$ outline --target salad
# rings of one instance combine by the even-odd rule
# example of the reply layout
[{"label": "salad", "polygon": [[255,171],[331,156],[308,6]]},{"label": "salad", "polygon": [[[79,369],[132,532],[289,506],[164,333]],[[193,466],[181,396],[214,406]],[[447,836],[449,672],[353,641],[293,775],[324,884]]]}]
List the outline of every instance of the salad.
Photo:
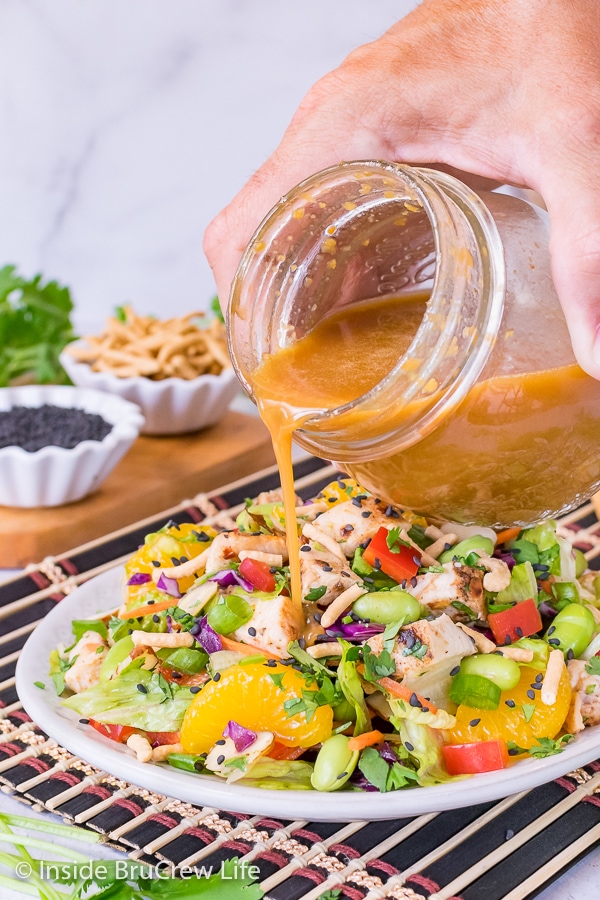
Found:
[{"label": "salad", "polygon": [[[298,501],[292,526],[286,523],[279,494],[271,492],[247,502],[233,530],[170,522],[147,538],[125,566],[123,595],[109,614],[72,623],[73,641],[52,651],[49,671],[64,705],[78,713],[81,724],[125,745],[144,763],[163,764],[260,788],[386,791],[441,783],[474,774],[502,769],[528,756],[543,757],[560,752],[580,729],[600,723],[600,592],[600,580],[553,521],[497,533],[488,528],[447,523],[428,524],[423,518],[388,505],[341,475],[309,502]],[[303,604],[291,598],[285,527],[298,529]]]}]

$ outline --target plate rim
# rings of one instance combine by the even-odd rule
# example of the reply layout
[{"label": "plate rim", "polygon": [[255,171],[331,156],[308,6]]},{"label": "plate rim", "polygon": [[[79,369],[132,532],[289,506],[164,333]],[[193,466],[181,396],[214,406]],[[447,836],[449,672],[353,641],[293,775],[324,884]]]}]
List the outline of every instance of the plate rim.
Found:
[{"label": "plate rim", "polygon": [[[131,750],[81,726],[77,712],[62,707],[47,672],[49,650],[71,635],[70,624],[73,618],[91,616],[102,609],[93,610],[95,591],[114,592],[120,602],[123,577],[120,566],[115,566],[87,580],[60,601],[41,621],[31,634],[22,649],[16,667],[16,689],[24,708],[39,727],[67,750],[105,772],[139,787],[196,805],[251,814],[312,821],[354,822],[402,818],[440,812],[486,802],[500,800],[563,776],[574,769],[594,761],[600,754],[600,724],[579,733],[563,752],[544,759],[521,760],[504,770],[472,776],[464,780],[424,788],[414,787],[387,793],[363,792],[329,793],[327,805],[317,801],[325,795],[317,791],[270,790],[245,786],[239,782],[229,785],[217,777],[190,773],[163,765],[158,766],[160,786],[157,790],[157,766],[138,762]],[[34,681],[43,681],[46,690],[38,688]],[[360,801],[360,820],[357,816],[357,797]],[[119,604],[114,601],[104,612]]]}]

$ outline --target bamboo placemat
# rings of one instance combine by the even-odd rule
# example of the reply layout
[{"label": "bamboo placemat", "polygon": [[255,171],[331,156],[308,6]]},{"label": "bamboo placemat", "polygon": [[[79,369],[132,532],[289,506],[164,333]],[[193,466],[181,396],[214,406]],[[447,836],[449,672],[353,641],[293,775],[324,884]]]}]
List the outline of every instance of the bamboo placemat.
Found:
[{"label": "bamboo placemat", "polygon": [[[125,851],[131,858],[149,862],[165,861],[176,866],[218,867],[223,860],[238,856],[259,867],[261,884],[268,900],[316,900],[321,897],[352,900],[527,900],[600,842],[600,760],[540,787],[502,800],[437,814],[372,823],[361,821],[349,824],[280,820],[194,806],[135,786],[94,768],[48,738],[23,710],[15,689],[14,669],[20,650],[30,633],[56,603],[85,580],[122,563],[142,542],[145,535],[169,521],[226,522],[243,506],[244,499],[279,485],[274,467],[230,485],[213,494],[198,496],[160,514],[31,567],[22,575],[0,586],[0,790],[68,821],[100,832],[111,845]],[[591,502],[561,520],[560,529],[585,553],[592,568],[600,568],[600,525]],[[307,499],[332,478],[333,468],[311,457],[296,466],[297,492]]]}]

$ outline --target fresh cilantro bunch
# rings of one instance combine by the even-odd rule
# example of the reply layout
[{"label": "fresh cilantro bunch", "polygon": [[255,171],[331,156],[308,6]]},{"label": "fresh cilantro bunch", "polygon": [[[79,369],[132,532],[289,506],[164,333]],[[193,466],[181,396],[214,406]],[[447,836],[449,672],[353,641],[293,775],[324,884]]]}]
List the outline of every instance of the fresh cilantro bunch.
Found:
[{"label": "fresh cilantro bunch", "polygon": [[39,274],[29,281],[18,275],[15,266],[7,265],[0,269],[0,388],[16,383],[69,384],[69,379],[59,363],[58,357],[64,346],[75,338],[70,317],[73,305],[68,288],[61,286],[54,280],[44,284]]}]

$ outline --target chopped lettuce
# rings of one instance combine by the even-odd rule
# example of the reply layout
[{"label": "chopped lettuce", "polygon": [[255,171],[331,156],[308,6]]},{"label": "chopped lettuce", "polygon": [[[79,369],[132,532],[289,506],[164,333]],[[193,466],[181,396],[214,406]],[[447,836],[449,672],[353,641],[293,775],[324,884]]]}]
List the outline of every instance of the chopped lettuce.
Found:
[{"label": "chopped lettuce", "polygon": [[125,725],[149,731],[175,731],[179,730],[185,713],[193,697],[188,688],[170,684],[158,674],[153,674],[146,670],[127,671],[113,679],[98,684],[63,701],[64,705],[74,710],[81,716],[94,719],[102,723]]},{"label": "chopped lettuce", "polygon": [[417,777],[420,787],[457,780],[455,776],[450,776],[444,768],[441,748],[442,744],[441,736],[432,728],[424,724],[419,724],[408,718],[403,718],[398,723],[398,728],[403,744],[411,747],[410,756],[418,762]]},{"label": "chopped lettuce", "polygon": [[311,777],[314,768],[311,764],[298,760],[277,760],[262,756],[257,760],[240,780],[244,786],[276,790],[312,790]]},{"label": "chopped lettuce", "polygon": [[524,637],[513,643],[511,646],[533,651],[533,661],[519,664],[542,671],[546,670],[550,647],[546,641],[539,639]]},{"label": "chopped lettuce", "polygon": [[358,735],[370,729],[370,718],[357,668],[358,648],[354,647],[348,642],[341,639],[339,641],[343,649],[343,655],[337,671],[338,685],[348,703],[353,707],[356,717],[354,734]]},{"label": "chopped lettuce", "polygon": [[386,695],[389,704],[393,714],[391,721],[394,726],[399,730],[398,723],[401,721],[410,721],[420,725],[426,725],[432,728],[445,730],[453,728],[456,723],[456,717],[443,709],[438,709],[435,713],[420,706],[413,706],[401,699],[390,695]]},{"label": "chopped lettuce", "polygon": [[538,594],[536,578],[531,562],[527,561],[518,564],[513,567],[511,574],[511,581],[507,588],[497,593],[495,604],[504,604],[523,601],[531,598],[536,599]]},{"label": "chopped lettuce", "polygon": [[91,631],[100,634],[103,639],[107,639],[108,633],[106,624],[100,619],[94,620],[73,620],[71,624],[74,637],[76,643],[86,632]]}]

